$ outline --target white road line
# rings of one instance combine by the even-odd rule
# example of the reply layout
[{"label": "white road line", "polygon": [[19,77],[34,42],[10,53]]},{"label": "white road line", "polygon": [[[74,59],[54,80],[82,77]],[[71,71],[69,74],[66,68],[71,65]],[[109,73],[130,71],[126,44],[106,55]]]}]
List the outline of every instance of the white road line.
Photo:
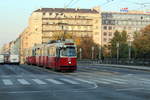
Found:
[{"label": "white road line", "polygon": [[16,79],[23,85],[29,85],[31,84],[27,81],[23,79]]},{"label": "white road line", "polygon": [[5,85],[13,85],[12,81],[8,79],[4,79],[2,80]]},{"label": "white road line", "polygon": [[38,79],[31,79],[38,84],[43,85],[44,84],[48,84]]},{"label": "white road line", "polygon": [[65,84],[61,82],[53,79],[46,79],[46,80],[55,84]]},{"label": "white road line", "polygon": [[103,81],[97,80],[92,80],[95,82],[105,84],[110,84],[110,82]]},{"label": "white road line", "polygon": [[118,81],[127,82],[128,80],[117,78],[110,78],[113,80]]},{"label": "white road line", "polygon": [[109,82],[121,84],[127,84],[124,82],[118,81],[107,79],[101,79],[99,80]]},{"label": "white road line", "polygon": [[60,80],[73,84],[79,84],[79,83],[68,79],[62,78]]},{"label": "white road line", "polygon": [[75,80],[76,80],[87,83],[92,84],[93,84],[93,82],[86,80],[84,80],[79,78],[75,78]]}]

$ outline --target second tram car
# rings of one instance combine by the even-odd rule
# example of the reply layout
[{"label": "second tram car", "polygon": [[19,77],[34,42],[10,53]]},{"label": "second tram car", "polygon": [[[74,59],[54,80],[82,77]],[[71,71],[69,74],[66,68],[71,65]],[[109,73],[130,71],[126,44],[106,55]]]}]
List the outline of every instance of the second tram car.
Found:
[{"label": "second tram car", "polygon": [[46,67],[56,70],[66,70],[75,71],[77,68],[77,63],[76,50],[76,46],[73,42],[69,41],[53,41],[47,44],[43,44],[34,46],[33,48],[28,50],[28,54],[26,58],[26,62],[27,64],[31,64],[39,66]]}]

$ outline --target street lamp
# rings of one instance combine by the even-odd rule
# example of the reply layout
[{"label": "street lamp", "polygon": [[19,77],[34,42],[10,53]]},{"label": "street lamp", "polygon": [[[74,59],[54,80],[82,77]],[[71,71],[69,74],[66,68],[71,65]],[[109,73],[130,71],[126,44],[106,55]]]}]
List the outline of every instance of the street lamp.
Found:
[{"label": "street lamp", "polygon": [[117,62],[118,64],[119,56],[119,43],[118,41],[116,45],[117,49]]},{"label": "street lamp", "polygon": [[100,45],[99,50],[99,59],[101,62],[102,58],[101,60],[102,53],[102,49]]},{"label": "street lamp", "polygon": [[92,61],[94,58],[94,49],[95,49],[93,45],[92,47]]},{"label": "street lamp", "polygon": [[132,45],[130,40],[128,46],[129,46],[128,51],[128,59],[131,60],[131,47]]},{"label": "street lamp", "polygon": [[82,48],[79,48],[80,56],[80,61],[82,58]]}]

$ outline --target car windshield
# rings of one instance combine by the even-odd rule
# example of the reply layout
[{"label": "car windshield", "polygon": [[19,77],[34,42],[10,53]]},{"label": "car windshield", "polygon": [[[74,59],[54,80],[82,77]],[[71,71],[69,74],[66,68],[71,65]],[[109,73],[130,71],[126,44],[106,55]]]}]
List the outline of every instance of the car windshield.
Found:
[{"label": "car windshield", "polygon": [[60,55],[63,56],[67,56],[71,57],[76,56],[76,51],[74,47],[70,47],[68,48],[64,48],[60,50]]}]

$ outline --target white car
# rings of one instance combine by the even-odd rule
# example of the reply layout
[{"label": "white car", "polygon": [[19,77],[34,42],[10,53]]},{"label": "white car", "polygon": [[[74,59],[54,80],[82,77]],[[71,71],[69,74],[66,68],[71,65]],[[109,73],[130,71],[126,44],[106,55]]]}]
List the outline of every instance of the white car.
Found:
[{"label": "white car", "polygon": [[4,64],[4,55],[1,55],[0,53],[0,64]]},{"label": "white car", "polygon": [[9,57],[9,61],[7,61],[11,64],[19,64],[19,55],[10,55]]}]

